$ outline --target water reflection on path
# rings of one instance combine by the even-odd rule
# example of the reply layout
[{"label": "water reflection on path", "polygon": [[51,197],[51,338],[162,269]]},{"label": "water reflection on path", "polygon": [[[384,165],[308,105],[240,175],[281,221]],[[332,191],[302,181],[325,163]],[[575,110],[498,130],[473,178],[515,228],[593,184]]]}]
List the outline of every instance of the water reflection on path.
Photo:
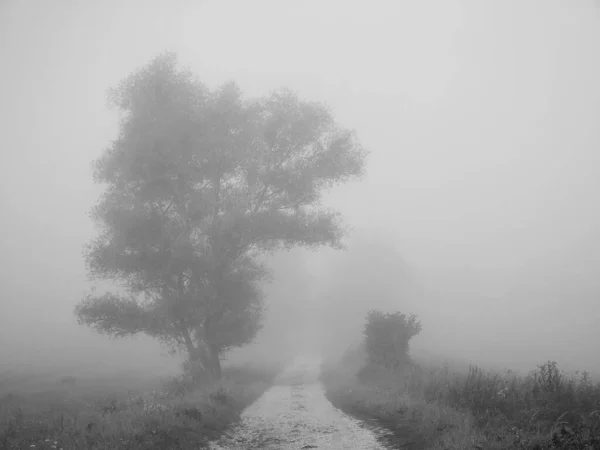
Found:
[{"label": "water reflection on path", "polygon": [[268,390],[253,404],[243,412],[241,423],[217,442],[210,443],[213,450],[226,449],[345,449],[367,450],[385,449],[377,442],[376,435],[388,434],[386,430],[366,429],[360,422],[337,409],[325,398],[323,385],[318,380],[320,364],[319,358],[296,358],[293,364],[278,377],[273,387]]}]

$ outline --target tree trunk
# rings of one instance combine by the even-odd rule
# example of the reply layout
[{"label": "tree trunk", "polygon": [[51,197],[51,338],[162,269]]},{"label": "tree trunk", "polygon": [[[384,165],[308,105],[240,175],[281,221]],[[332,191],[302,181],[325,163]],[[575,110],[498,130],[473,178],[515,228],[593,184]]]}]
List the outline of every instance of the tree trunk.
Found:
[{"label": "tree trunk", "polygon": [[210,350],[211,371],[216,380],[221,379],[222,375],[222,370],[220,360],[220,353],[217,347],[211,344]]},{"label": "tree trunk", "polygon": [[211,342],[211,325],[213,321],[213,317],[209,316],[205,319],[204,328],[204,341],[207,359],[209,365],[209,369],[213,377],[217,380],[221,379],[222,374],[222,370],[220,360],[220,350],[218,346]]},{"label": "tree trunk", "polygon": [[190,345],[187,345],[189,361],[193,363],[199,362],[206,373],[216,380],[222,379],[222,369],[220,361],[220,352],[216,346],[201,343],[198,347],[194,347],[190,339]]},{"label": "tree trunk", "polygon": [[[195,347],[188,332],[183,333],[184,339],[188,352],[188,358],[191,363],[198,363],[202,366],[202,370],[208,374],[208,375],[213,376],[212,363],[210,356],[207,352],[205,347],[201,343],[199,346]],[[196,381],[200,381],[199,373],[193,373],[194,378],[196,378]]]}]

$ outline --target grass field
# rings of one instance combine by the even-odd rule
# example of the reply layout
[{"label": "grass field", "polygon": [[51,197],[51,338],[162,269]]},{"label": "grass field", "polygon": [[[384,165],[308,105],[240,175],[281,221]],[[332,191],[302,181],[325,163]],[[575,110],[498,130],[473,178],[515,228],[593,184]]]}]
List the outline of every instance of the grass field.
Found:
[{"label": "grass field", "polygon": [[503,373],[485,371],[474,366],[453,370],[447,366],[434,367],[415,364],[394,373],[365,367],[365,357],[359,349],[350,350],[340,361],[323,366],[322,377],[328,397],[333,404],[346,412],[362,418],[366,417],[375,418],[383,425],[393,430],[399,442],[405,444],[403,448],[454,449],[600,449],[600,384],[584,372],[565,376],[554,362],[547,362],[527,375],[520,375],[507,371]]},{"label": "grass field", "polygon": [[237,420],[241,411],[259,397],[268,387],[281,368],[277,363],[259,366],[250,364],[226,366],[222,380],[205,384],[192,389],[183,377],[164,379],[138,375],[116,375],[112,377],[74,376],[60,376],[56,374],[0,373],[0,449],[94,449],[99,450],[136,449],[203,449],[209,440],[216,437]]}]

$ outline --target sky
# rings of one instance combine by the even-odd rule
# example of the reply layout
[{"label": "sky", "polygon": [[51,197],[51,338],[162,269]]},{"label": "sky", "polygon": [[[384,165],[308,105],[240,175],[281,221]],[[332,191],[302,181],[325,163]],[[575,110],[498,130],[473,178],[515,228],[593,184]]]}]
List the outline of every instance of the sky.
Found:
[{"label": "sky", "polygon": [[[88,213],[101,191],[91,179],[91,163],[116,135],[118,116],[106,106],[106,90],[164,50],[172,50],[212,88],[233,79],[250,98],[281,87],[291,88],[304,98],[327,103],[341,125],[354,129],[369,153],[367,177],[329,192],[325,201],[342,212],[352,231],[348,253],[319,252],[302,254],[305,273],[313,282],[305,300],[307,311],[335,311],[349,323],[359,323],[365,309],[373,305],[417,313],[425,326],[414,347],[506,366],[531,366],[552,358],[569,367],[600,370],[597,354],[600,349],[600,218],[597,201],[600,196],[600,8],[592,0],[420,1],[187,1],[0,1],[0,54],[3,60],[0,113],[3,129],[1,195],[2,208],[0,334],[5,360],[44,364],[95,363],[109,354],[128,367],[165,367],[172,363],[147,341],[115,343],[77,326],[71,309],[89,289],[81,254],[83,243],[95,235]],[[349,276],[365,289],[360,298],[340,294]],[[395,277],[394,260],[411,271],[406,277]],[[288,298],[279,314],[295,303]],[[380,293],[367,293],[374,282]],[[351,338],[340,331],[339,342]]]}]

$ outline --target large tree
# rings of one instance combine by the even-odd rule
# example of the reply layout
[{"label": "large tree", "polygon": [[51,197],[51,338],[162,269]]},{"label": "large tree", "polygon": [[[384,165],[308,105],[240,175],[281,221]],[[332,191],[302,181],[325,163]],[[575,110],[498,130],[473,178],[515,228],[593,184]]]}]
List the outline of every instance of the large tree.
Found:
[{"label": "large tree", "polygon": [[320,200],[325,189],[363,174],[365,153],[352,132],[336,126],[329,110],[320,104],[302,100],[285,89],[258,99],[244,99],[234,82],[211,91],[189,71],[178,67],[175,54],[164,53],[122,81],[110,94],[110,102],[123,113],[118,136],[94,164],[94,179],[107,187],[91,214],[101,233],[86,246],[85,257],[90,279],[112,281],[121,291],[87,296],[74,310],[80,322],[117,338],[145,332],[173,348],[188,351],[189,360],[198,363],[216,377],[220,376],[219,356],[228,349],[251,342],[261,325],[263,303],[261,285],[268,273],[258,257],[266,252],[297,246],[341,246],[343,230],[337,213],[322,207]]}]

